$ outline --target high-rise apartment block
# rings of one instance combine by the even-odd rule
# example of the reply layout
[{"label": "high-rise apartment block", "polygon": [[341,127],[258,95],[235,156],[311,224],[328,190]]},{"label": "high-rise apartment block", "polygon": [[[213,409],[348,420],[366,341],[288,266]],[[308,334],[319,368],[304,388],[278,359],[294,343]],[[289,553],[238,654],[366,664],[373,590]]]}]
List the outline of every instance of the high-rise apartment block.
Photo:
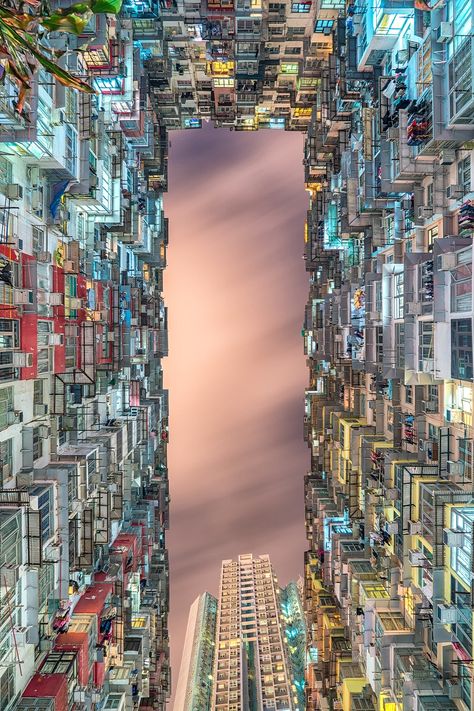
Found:
[{"label": "high-rise apartment block", "polygon": [[222,566],[219,602],[206,592],[191,605],[174,707],[175,711],[263,711],[271,710],[304,711],[304,676],[306,645],[306,630],[301,591],[295,582],[283,589],[279,589],[269,556],[240,555],[237,561],[224,560]]},{"label": "high-rise apartment block", "polygon": [[[64,67],[92,84],[95,94],[80,94],[37,70],[21,113],[15,77],[1,76],[0,105],[0,689],[2,709],[164,709],[169,690],[168,638],[167,479],[168,404],[161,363],[167,352],[167,311],[161,296],[169,233],[162,202],[167,183],[167,130],[199,128],[203,119],[237,130],[281,129],[305,131],[304,170],[309,199],[304,247],[310,287],[303,329],[310,381],[306,393],[305,434],[312,456],[305,486],[307,538],[304,596],[307,630],[306,709],[410,711],[472,709],[473,429],[473,309],[472,238],[474,227],[473,10],[471,0],[296,1],[238,0],[126,0],[119,16],[96,14],[78,37],[54,33],[49,40]],[[239,708],[240,702],[284,709],[295,703],[278,615],[273,574],[266,559],[241,559],[224,565],[220,605],[216,708]]]},{"label": "high-rise apartment block", "polygon": [[211,708],[213,671],[217,614],[218,604],[217,599],[208,593],[204,593],[196,599],[190,609],[187,628],[173,709],[177,711],[206,711]]},{"label": "high-rise apartment block", "polygon": [[240,555],[237,561],[229,560],[223,561],[222,567],[217,626],[214,674],[213,711],[247,711],[273,709],[289,711],[294,709],[293,695],[290,670],[281,619],[280,592],[269,556]]}]

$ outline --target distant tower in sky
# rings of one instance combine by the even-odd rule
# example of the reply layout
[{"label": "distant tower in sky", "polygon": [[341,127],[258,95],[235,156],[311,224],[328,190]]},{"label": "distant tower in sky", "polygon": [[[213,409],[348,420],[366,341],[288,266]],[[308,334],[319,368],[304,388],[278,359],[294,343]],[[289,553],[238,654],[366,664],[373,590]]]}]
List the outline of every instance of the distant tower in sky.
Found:
[{"label": "distant tower in sky", "polygon": [[212,679],[217,611],[217,599],[208,593],[204,593],[197,598],[191,606],[188,621],[173,711],[209,711],[211,707]]},{"label": "distant tower in sky", "polygon": [[239,556],[238,561],[225,560],[222,564],[220,594],[218,608],[212,701],[211,711],[295,711],[298,707],[296,694],[292,685],[292,677],[280,601],[280,591],[268,554],[255,558],[249,554]]}]

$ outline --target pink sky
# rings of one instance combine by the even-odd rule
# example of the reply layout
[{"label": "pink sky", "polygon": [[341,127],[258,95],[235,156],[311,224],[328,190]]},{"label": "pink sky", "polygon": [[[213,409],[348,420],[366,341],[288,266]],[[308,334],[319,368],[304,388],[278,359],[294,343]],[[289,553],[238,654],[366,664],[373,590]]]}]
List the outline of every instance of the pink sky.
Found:
[{"label": "pink sky", "polygon": [[207,126],[201,131],[190,130],[171,134],[169,193],[165,201],[165,213],[170,219],[170,240],[164,288],[169,317],[169,356],[165,361],[165,382],[170,392],[170,440],[168,455],[171,498],[171,529],[168,535],[171,574],[171,636],[173,689],[176,685],[189,606],[197,595],[206,590],[217,594],[221,560],[249,552],[270,554],[281,584],[302,574],[305,544],[303,477],[309,465],[309,452],[303,440],[303,398],[307,377],[301,332],[308,287],[303,258],[303,228],[308,199],[304,190],[302,159],[303,138],[300,134],[271,131],[256,133],[232,132]]}]

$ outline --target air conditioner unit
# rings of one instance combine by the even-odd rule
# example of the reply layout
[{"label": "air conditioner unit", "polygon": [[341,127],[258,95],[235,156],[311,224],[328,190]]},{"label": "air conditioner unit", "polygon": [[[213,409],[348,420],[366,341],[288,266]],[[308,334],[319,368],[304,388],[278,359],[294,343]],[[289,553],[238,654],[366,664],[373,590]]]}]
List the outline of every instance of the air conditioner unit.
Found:
[{"label": "air conditioner unit", "polygon": [[20,574],[20,566],[16,565],[8,564],[0,566],[0,588],[5,587],[9,589],[15,587],[19,580]]},{"label": "air conditioner unit", "polygon": [[422,401],[422,410],[424,413],[437,412],[438,408],[438,404],[434,401],[428,400],[430,401]]},{"label": "air conditioner unit", "polygon": [[397,488],[387,488],[385,492],[385,498],[389,501],[395,501],[398,499],[398,495],[399,493]]},{"label": "air conditioner unit", "polygon": [[34,405],[34,415],[37,417],[44,416],[48,414],[48,405],[46,404],[39,403]]},{"label": "air conditioner unit", "polygon": [[449,409],[447,409],[445,418],[447,422],[454,423],[461,423],[462,421],[462,417],[463,413],[461,409],[453,408]]},{"label": "air conditioner unit", "polygon": [[443,531],[443,543],[450,547],[463,547],[466,539],[466,534],[462,531],[458,531],[453,529],[445,528]]},{"label": "air conditioner unit", "polygon": [[438,257],[438,261],[437,266],[439,271],[450,271],[456,267],[456,254],[451,252],[450,253],[440,254]]},{"label": "air conditioner unit", "polygon": [[418,209],[417,214],[419,219],[427,219],[432,216],[433,212],[432,208],[423,206],[419,206]]},{"label": "air conditioner unit", "polygon": [[398,533],[399,529],[399,525],[398,521],[394,521],[386,524],[386,529],[387,533],[391,535],[395,535]]},{"label": "air conditioner unit", "polygon": [[72,297],[69,301],[70,307],[71,309],[75,309],[76,310],[82,308],[82,299],[76,297]]},{"label": "air conditioner unit", "polygon": [[107,333],[107,340],[110,342],[114,342],[115,340],[115,333],[112,331]]},{"label": "air conditioner unit", "polygon": [[464,470],[464,466],[463,462],[458,461],[454,461],[448,460],[447,463],[447,473],[451,475],[458,476],[463,474]]},{"label": "air conditioner unit", "polygon": [[398,140],[400,136],[400,132],[398,127],[391,127],[387,129],[386,133],[386,137],[388,141],[396,141]]},{"label": "air conditioner unit", "polygon": [[13,294],[13,303],[16,305],[22,305],[33,304],[34,300],[33,291],[28,289],[14,289]]},{"label": "air conditioner unit", "polygon": [[21,368],[29,368],[33,367],[33,354],[28,352],[13,352],[13,366]]},{"label": "air conditioner unit", "polygon": [[38,428],[38,433],[41,439],[47,439],[49,438],[51,434],[51,430],[48,426],[44,425],[40,425]]},{"label": "air conditioner unit", "polygon": [[421,551],[415,549],[411,549],[408,553],[409,562],[411,566],[418,567],[423,566],[426,559],[424,555]]},{"label": "air conditioner unit", "polygon": [[459,619],[460,612],[459,608],[454,605],[439,604],[437,607],[437,617],[438,621],[442,624],[449,625],[455,624]]},{"label": "air conditioner unit", "polygon": [[449,199],[453,199],[457,200],[462,198],[464,194],[464,191],[461,185],[450,185],[446,190],[446,197]]},{"label": "air conditioner unit", "polygon": [[34,189],[31,195],[31,208],[33,212],[38,213],[42,212],[44,203],[43,196],[42,188]]},{"label": "air conditioner unit", "polygon": [[51,262],[51,257],[52,259],[51,253],[47,251],[40,251],[36,256],[37,261],[41,263],[47,263]]},{"label": "air conditioner unit", "polygon": [[50,334],[49,335],[49,345],[56,346],[58,346],[63,345],[64,341],[64,336],[61,334],[52,333]]},{"label": "air conditioner unit", "polygon": [[380,311],[372,311],[368,313],[368,316],[369,320],[375,321],[379,321],[381,319],[381,315]]},{"label": "air conditioner unit", "polygon": [[19,184],[15,183],[11,183],[4,186],[3,193],[5,197],[11,200],[19,200],[23,199],[23,187]]},{"label": "air conditioner unit", "polygon": [[447,694],[450,699],[461,699],[462,695],[462,687],[457,679],[447,679],[446,682]]},{"label": "air conditioner unit", "polygon": [[56,108],[52,110],[51,115],[51,125],[54,126],[59,126],[63,124],[64,122],[64,113],[62,109]]},{"label": "air conditioner unit", "polygon": [[63,268],[66,273],[76,273],[77,271],[77,267],[74,261],[70,260],[65,260],[63,264]]},{"label": "air conditioner unit", "polygon": [[12,425],[21,422],[23,418],[23,413],[20,411],[10,411],[6,413],[7,425]]},{"label": "air conditioner unit", "polygon": [[51,306],[59,306],[63,304],[64,298],[64,294],[61,292],[51,292],[48,296],[48,301]]},{"label": "air conditioner unit", "polygon": [[421,521],[416,521],[408,520],[408,530],[410,535],[420,535],[422,531],[422,525]]},{"label": "air conditioner unit", "polygon": [[434,370],[434,359],[428,358],[429,359],[424,359],[422,362],[422,372],[427,373],[432,373]]},{"label": "air conditioner unit", "polygon": [[60,546],[58,545],[50,544],[45,547],[44,552],[44,558],[46,562],[59,562],[60,558]]},{"label": "air conditioner unit", "polygon": [[69,338],[77,338],[79,334],[79,328],[77,324],[65,324],[65,336]]},{"label": "air conditioner unit", "polygon": [[14,644],[20,647],[24,647],[27,645],[28,641],[27,642],[28,627],[20,626],[12,628],[12,639],[14,640]]},{"label": "air conditioner unit", "polygon": [[451,165],[455,162],[456,158],[456,154],[454,150],[446,149],[439,152],[439,161],[441,165]]},{"label": "air conditioner unit", "polygon": [[419,302],[408,302],[405,306],[406,314],[409,315],[421,315],[422,311],[422,304]]},{"label": "air conditioner unit", "polygon": [[436,32],[436,38],[437,42],[441,43],[445,43],[450,41],[453,37],[453,22],[441,22]]}]

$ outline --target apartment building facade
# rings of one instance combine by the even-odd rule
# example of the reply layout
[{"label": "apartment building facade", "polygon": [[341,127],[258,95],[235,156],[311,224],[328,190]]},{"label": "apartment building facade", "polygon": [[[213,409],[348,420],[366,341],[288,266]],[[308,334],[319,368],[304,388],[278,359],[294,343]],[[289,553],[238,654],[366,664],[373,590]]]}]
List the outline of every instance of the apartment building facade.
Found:
[{"label": "apartment building facade", "polygon": [[[70,38],[64,60],[69,70],[92,81],[96,94],[82,95],[54,82],[44,70],[36,73],[23,113],[17,111],[18,87],[6,76],[0,87],[0,685],[3,711],[14,708],[164,708],[170,687],[168,655],[168,565],[165,534],[169,524],[167,466],[168,402],[161,363],[167,352],[167,311],[161,294],[169,233],[162,202],[167,185],[167,131],[199,128],[204,119],[235,130],[280,129],[305,131],[304,171],[309,203],[305,235],[305,257],[310,285],[303,330],[310,380],[305,396],[305,434],[311,453],[311,469],[304,482],[307,536],[304,595],[308,629],[305,692],[307,709],[468,709],[472,707],[472,514],[473,446],[472,237],[474,210],[472,171],[474,131],[472,3],[456,0],[431,5],[423,0],[344,3],[339,0],[293,2],[163,0],[159,2],[125,3],[119,16],[96,15],[78,39]],[[226,605],[218,658],[216,708],[231,708],[256,695],[271,708],[294,708],[284,653],[273,669],[271,641],[259,647],[252,615],[242,615],[235,590],[256,586],[257,567],[273,611],[277,594],[268,560],[225,563]],[[246,647],[229,645],[245,616]],[[278,649],[282,639],[272,614],[266,622]],[[255,665],[258,654],[266,660],[268,684]],[[52,46],[65,50],[64,39],[54,36]]]},{"label": "apartment building facade", "polygon": [[195,600],[190,609],[182,655],[173,708],[177,711],[204,711],[211,708],[212,698],[212,687],[218,603],[217,599],[208,593],[204,593]]},{"label": "apartment building facade", "polygon": [[472,238],[474,108],[472,88],[472,5],[449,1],[445,3],[350,3],[332,19],[332,47],[321,62],[320,90],[305,142],[306,182],[310,195],[305,241],[310,287],[303,332],[309,372],[305,403],[305,436],[312,456],[305,486],[307,538],[305,604],[308,622],[306,708],[376,710],[472,709],[472,507],[473,503]]},{"label": "apartment building facade", "polygon": [[[166,184],[166,139],[153,124],[140,50],[134,42],[132,21],[125,11],[120,18],[98,14],[78,39],[70,40],[69,69],[89,77],[97,93],[85,96],[55,82],[47,72],[37,71],[23,114],[18,114],[18,87],[6,77],[0,88],[0,634],[0,693],[2,710],[21,709],[164,709],[170,688],[168,649],[168,564],[166,544],[168,517],[167,443],[168,439],[168,394],[163,384],[162,359],[167,353],[167,314],[162,295],[162,276],[166,262],[167,224],[162,211],[162,191]],[[80,44],[89,50],[75,53]]]}]

